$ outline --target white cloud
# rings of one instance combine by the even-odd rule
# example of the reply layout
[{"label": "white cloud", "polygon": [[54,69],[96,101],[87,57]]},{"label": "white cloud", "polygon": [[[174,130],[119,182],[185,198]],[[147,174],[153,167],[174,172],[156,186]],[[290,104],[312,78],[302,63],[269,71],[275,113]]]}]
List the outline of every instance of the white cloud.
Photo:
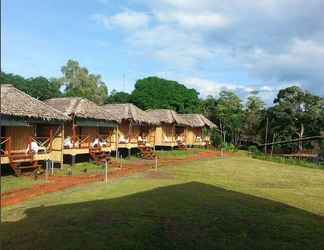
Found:
[{"label": "white cloud", "polygon": [[168,23],[172,24],[173,23],[183,28],[188,29],[215,29],[224,28],[230,25],[231,21],[230,19],[220,14],[216,13],[209,12],[199,13],[189,13],[182,11],[175,11],[171,12],[155,12],[156,17],[160,22],[164,23]]},{"label": "white cloud", "polygon": [[[269,93],[288,83],[298,83],[302,86],[324,95],[324,73],[322,68],[324,64],[324,26],[323,17],[324,1],[288,0],[242,0],[225,1],[221,0],[158,0],[156,1],[142,1],[146,12],[127,10],[112,16],[96,15],[95,19],[110,29],[114,27],[121,28],[124,32],[126,41],[133,55],[144,57],[149,61],[155,60],[163,66],[157,70],[164,71],[171,67],[179,74],[188,73],[187,83],[193,85],[198,82],[197,88],[202,88],[204,93],[216,92],[223,87],[243,92],[251,91],[248,84],[222,84],[217,81],[217,75],[230,74],[236,70],[243,72],[252,80],[258,82],[271,82],[271,85],[260,86],[259,90],[263,93]],[[196,81],[192,75],[210,75],[210,71],[215,76],[214,80],[207,79]],[[221,71],[226,67],[226,73]]]},{"label": "white cloud", "polygon": [[127,30],[136,30],[142,28],[147,27],[150,21],[150,16],[147,14],[142,12],[138,12],[132,11],[127,10],[116,14],[112,16],[108,16],[100,14],[96,14],[92,16],[92,19],[104,25],[107,29],[111,29],[115,27],[120,28]]}]

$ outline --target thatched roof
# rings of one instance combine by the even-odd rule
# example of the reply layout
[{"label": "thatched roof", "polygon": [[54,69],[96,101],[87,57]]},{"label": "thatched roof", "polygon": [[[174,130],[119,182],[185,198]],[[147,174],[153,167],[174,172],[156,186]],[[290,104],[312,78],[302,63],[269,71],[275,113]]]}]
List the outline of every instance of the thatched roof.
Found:
[{"label": "thatched roof", "polygon": [[174,123],[181,126],[190,126],[186,119],[185,119],[174,111],[173,110],[165,109],[155,109],[153,110],[148,110],[146,111],[149,115],[154,117],[161,123],[172,124]]},{"label": "thatched roof", "polygon": [[149,115],[154,117],[159,120],[160,123],[172,124],[176,124],[181,126],[198,127],[208,127],[212,128],[217,126],[216,125],[204,116],[200,114],[179,114],[172,110],[166,109],[156,109],[152,110],[148,110],[146,111]]},{"label": "thatched roof", "polygon": [[120,122],[120,120],[113,114],[89,100],[84,98],[78,97],[65,97],[61,98],[55,98],[44,101],[51,106],[61,111],[67,115],[71,115],[73,114],[78,118],[91,119],[102,120],[106,120]]},{"label": "thatched roof", "polygon": [[204,116],[200,114],[178,114],[178,116],[182,117],[185,121],[186,119],[187,125],[188,123],[190,127],[205,127],[213,128],[217,126],[212,122],[209,120]]},{"label": "thatched roof", "polygon": [[158,120],[151,116],[146,112],[140,109],[134,105],[130,103],[125,103],[127,104],[107,104],[103,106],[102,107],[116,116],[121,120],[131,120],[135,122],[136,123],[144,123],[157,125],[159,122]]},{"label": "thatched roof", "polygon": [[17,117],[26,118],[46,120],[66,120],[70,119],[66,115],[54,108],[39,100],[34,98],[19,90],[12,85],[8,84],[1,84],[1,115]]}]

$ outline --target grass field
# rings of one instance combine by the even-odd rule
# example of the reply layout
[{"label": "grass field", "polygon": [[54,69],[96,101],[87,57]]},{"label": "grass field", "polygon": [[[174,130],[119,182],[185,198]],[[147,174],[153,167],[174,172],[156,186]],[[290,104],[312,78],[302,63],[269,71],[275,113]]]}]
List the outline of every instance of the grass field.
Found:
[{"label": "grass field", "polygon": [[2,212],[4,221],[0,230],[3,249],[324,249],[324,171],[263,161],[241,156],[231,158],[196,161],[185,165],[165,167],[108,183],[96,183],[53,194],[44,195],[17,206],[4,208]]},{"label": "grass field", "polygon": [[31,177],[25,177],[23,176],[19,178],[15,177],[17,176],[10,175],[8,176],[2,177],[1,182],[1,193],[8,192],[13,190],[20,189],[28,188],[32,186],[37,184],[44,183],[45,181],[41,179],[37,180],[35,180]]}]

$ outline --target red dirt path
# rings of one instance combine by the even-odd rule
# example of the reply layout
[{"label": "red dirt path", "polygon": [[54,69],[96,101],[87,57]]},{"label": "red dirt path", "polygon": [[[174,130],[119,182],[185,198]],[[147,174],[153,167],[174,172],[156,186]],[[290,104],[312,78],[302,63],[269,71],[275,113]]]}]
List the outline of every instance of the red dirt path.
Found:
[{"label": "red dirt path", "polygon": [[[88,183],[99,181],[104,181],[104,175],[92,175],[90,176],[57,176],[49,177],[49,183],[35,185],[29,188],[11,191],[1,194],[1,204],[3,207],[8,206],[19,204],[38,196],[48,193],[58,192],[72,187],[84,185]],[[119,178],[133,175],[137,173],[146,171],[152,168],[152,163],[147,162],[151,164],[144,164],[140,165],[136,164],[129,164],[125,165],[121,168],[116,169],[108,173],[108,179],[111,180]],[[172,164],[180,164],[198,160],[220,156],[220,152],[214,151],[209,151],[205,152],[200,152],[199,154],[184,158],[172,159],[163,159],[159,160],[159,167],[164,166],[168,166]]]}]

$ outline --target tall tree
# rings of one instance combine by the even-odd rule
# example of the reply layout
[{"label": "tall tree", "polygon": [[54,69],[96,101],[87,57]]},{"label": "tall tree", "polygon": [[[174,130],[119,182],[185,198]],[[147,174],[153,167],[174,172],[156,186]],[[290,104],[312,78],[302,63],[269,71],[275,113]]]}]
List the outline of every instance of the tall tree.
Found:
[{"label": "tall tree", "polygon": [[33,78],[27,78],[27,79],[21,76],[12,74],[7,74],[3,72],[2,72],[0,76],[1,84],[11,84],[15,86],[15,87],[32,96],[37,99],[44,100],[55,97],[59,97],[62,93],[60,91],[60,85],[56,82],[51,81],[46,78],[41,76]]},{"label": "tall tree", "polygon": [[123,92],[118,92],[115,90],[114,89],[105,101],[105,103],[129,103],[131,100],[131,95],[129,93]]},{"label": "tall tree", "polygon": [[245,107],[244,118],[244,133],[248,138],[254,142],[259,142],[259,132],[261,123],[264,117],[265,109],[265,104],[258,96],[254,95],[248,97]]},{"label": "tall tree", "polygon": [[108,95],[108,91],[106,85],[101,79],[101,75],[90,74],[87,68],[80,66],[78,61],[73,60],[69,59],[67,64],[62,67],[61,70],[63,77],[59,78],[58,80],[65,88],[64,92],[66,96],[72,96],[83,97],[93,101],[98,104],[103,104],[106,99]]},{"label": "tall tree", "polygon": [[136,81],[135,88],[131,95],[131,101],[138,106],[143,109],[153,109],[160,108],[173,109],[180,113],[187,113],[198,112],[200,105],[200,101],[198,97],[199,93],[193,89],[189,89],[175,81],[171,81],[163,79],[156,77],[149,77]]},{"label": "tall tree", "polygon": [[[280,90],[274,102],[275,106],[269,108],[268,115],[271,119],[271,127],[272,133],[275,132],[283,139],[290,139],[297,136],[299,139],[305,136],[318,135],[320,134],[319,122],[321,114],[321,109],[320,104],[321,98],[301,89],[295,85],[287,88]],[[300,151],[302,149],[302,143],[300,142],[298,146]]]},{"label": "tall tree", "polygon": [[228,91],[223,91],[218,95],[220,96],[217,102],[216,112],[218,117],[219,122],[218,124],[225,142],[226,137],[234,144],[238,145],[239,141],[242,127],[243,117],[243,107],[240,99],[234,92]]}]

